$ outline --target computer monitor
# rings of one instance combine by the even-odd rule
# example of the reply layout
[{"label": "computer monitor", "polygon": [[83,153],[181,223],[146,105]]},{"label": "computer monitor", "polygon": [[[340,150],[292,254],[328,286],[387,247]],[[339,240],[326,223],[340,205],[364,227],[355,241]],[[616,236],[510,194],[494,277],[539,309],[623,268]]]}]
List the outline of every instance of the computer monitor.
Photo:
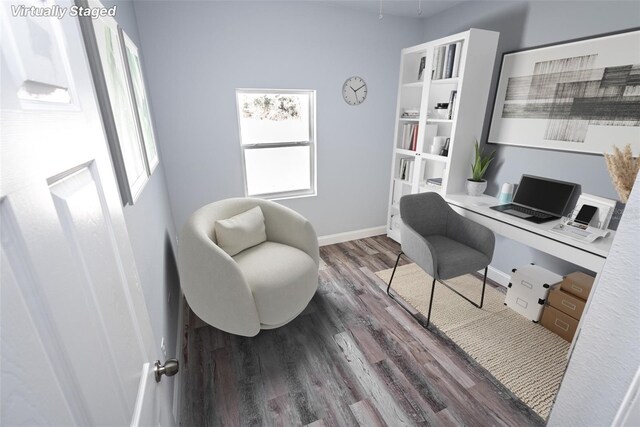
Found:
[{"label": "computer monitor", "polygon": [[522,175],[522,178],[514,196],[513,203],[519,205],[539,210],[559,217],[563,215],[577,184],[528,175]]}]

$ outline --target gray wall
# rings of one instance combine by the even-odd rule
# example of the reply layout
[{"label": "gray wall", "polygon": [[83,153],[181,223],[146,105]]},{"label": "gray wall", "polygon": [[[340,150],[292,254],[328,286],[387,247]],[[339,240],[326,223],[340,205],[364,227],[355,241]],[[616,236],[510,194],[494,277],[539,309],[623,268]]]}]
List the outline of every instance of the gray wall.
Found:
[{"label": "gray wall", "polygon": [[[432,40],[447,35],[473,28],[500,31],[500,38],[490,98],[494,95],[499,72],[502,53],[529,47],[631,28],[640,24],[640,2],[592,1],[546,1],[532,2],[510,1],[483,1],[465,3],[424,20],[424,41]],[[490,144],[487,149],[497,149],[496,159],[486,175],[489,185],[486,194],[497,196],[501,184],[506,182],[517,183],[522,174],[526,173],[579,183],[583,192],[618,200],[618,196],[608,175],[603,156]],[[508,273],[515,267],[533,262],[562,274],[574,271],[577,267],[510,240],[498,236],[492,267]],[[487,107],[482,141],[486,142],[493,100],[489,99]]]},{"label": "gray wall", "polygon": [[[179,294],[180,290],[174,250],[175,238],[175,230],[167,190],[163,163],[165,156],[160,151],[160,164],[153,173],[135,204],[124,207],[124,214],[147,307],[150,314],[153,331],[157,346],[156,350],[158,357],[161,357],[160,348],[161,338],[165,338],[167,357],[175,357],[177,336]],[[118,23],[139,48],[140,41],[133,4],[129,1],[113,0],[102,2],[105,8],[117,4],[116,19]],[[149,70],[144,65],[144,52],[141,48],[141,56],[145,78],[148,79]],[[150,99],[154,97],[153,93],[148,91]],[[157,134],[159,140],[162,136]],[[169,383],[174,381],[170,378]]]},{"label": "gray wall", "polygon": [[[230,197],[243,196],[242,175],[235,100],[235,88],[293,88],[317,90],[318,180],[318,196],[281,201],[310,219],[319,235],[324,235],[384,225],[387,206],[400,49],[421,42],[423,26],[419,19],[387,16],[380,22],[376,14],[335,7],[317,2],[165,2],[141,1],[134,2],[151,95],[167,178],[169,193],[176,226],[179,230],[193,210],[211,202]],[[368,98],[361,106],[347,106],[340,96],[343,81],[353,75],[360,75],[368,84]]]}]

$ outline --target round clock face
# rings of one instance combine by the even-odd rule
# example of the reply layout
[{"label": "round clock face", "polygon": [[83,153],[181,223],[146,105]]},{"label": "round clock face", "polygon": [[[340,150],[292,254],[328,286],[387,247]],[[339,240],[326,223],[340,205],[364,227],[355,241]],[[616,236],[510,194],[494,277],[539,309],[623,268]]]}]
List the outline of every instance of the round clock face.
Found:
[{"label": "round clock face", "polygon": [[343,89],[342,94],[344,99],[347,104],[352,105],[358,105],[362,103],[366,99],[367,93],[367,86],[365,82],[362,78],[357,76],[353,76],[346,80],[343,85]]}]

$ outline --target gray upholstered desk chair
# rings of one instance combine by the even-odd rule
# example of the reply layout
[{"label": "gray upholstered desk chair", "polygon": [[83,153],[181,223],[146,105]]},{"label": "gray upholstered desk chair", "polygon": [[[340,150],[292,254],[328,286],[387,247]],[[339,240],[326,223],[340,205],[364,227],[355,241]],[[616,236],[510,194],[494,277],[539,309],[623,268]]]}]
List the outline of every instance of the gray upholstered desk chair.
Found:
[{"label": "gray upholstered desk chair", "polygon": [[[491,230],[456,213],[439,194],[432,192],[403,196],[400,201],[400,212],[403,223],[401,231],[401,251],[398,257],[387,288],[387,294],[393,298],[390,288],[400,257],[404,254],[413,261],[433,278],[426,328],[429,324],[436,280],[444,285],[480,309],[483,304],[487,270],[492,258],[495,244],[495,236]],[[475,303],[446,284],[444,280],[479,271],[484,268],[484,276],[480,304]]]}]

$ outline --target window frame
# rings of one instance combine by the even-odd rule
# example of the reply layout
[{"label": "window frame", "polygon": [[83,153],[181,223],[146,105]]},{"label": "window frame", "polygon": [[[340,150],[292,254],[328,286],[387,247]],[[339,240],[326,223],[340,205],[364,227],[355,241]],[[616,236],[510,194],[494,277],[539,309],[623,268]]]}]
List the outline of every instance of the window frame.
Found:
[{"label": "window frame", "polygon": [[[307,89],[270,89],[248,88],[236,88],[236,113],[238,124],[238,137],[241,154],[241,158],[244,193],[245,197],[252,197],[275,200],[317,196],[317,160],[316,101],[316,91]],[[240,97],[245,94],[272,94],[295,95],[304,94],[309,96],[309,141],[243,144],[242,137],[242,128],[241,117],[239,113]],[[247,167],[245,155],[246,150],[263,149],[268,148],[282,148],[285,147],[309,147],[310,177],[310,188],[306,189],[249,195],[247,177]]]},{"label": "window frame", "polygon": [[[106,16],[95,18],[81,16],[79,21],[92,74],[93,82],[120,195],[123,206],[135,204],[160,162],[158,147],[147,95],[143,71],[138,48],[113,17]],[[117,63],[117,78],[122,80],[124,99],[121,106],[126,104],[128,120],[133,124],[133,133],[129,135],[123,130],[121,117],[115,113],[118,106],[114,104],[117,96],[109,90],[113,88],[113,80],[109,80],[108,61],[98,36],[100,30],[108,30],[112,36],[113,47],[118,51],[114,58]],[[140,79],[141,99],[146,105],[139,105],[133,81],[132,69],[127,54],[129,50],[137,59],[140,67],[136,76]],[[124,145],[132,147],[140,154],[141,162],[136,159],[136,164],[143,167],[139,174],[126,162],[133,157],[128,155]],[[103,7],[99,0],[77,0],[78,5],[86,7]],[[143,113],[151,128],[149,141],[145,139],[141,119]],[[151,158],[149,148],[152,144],[155,156]]]}]

